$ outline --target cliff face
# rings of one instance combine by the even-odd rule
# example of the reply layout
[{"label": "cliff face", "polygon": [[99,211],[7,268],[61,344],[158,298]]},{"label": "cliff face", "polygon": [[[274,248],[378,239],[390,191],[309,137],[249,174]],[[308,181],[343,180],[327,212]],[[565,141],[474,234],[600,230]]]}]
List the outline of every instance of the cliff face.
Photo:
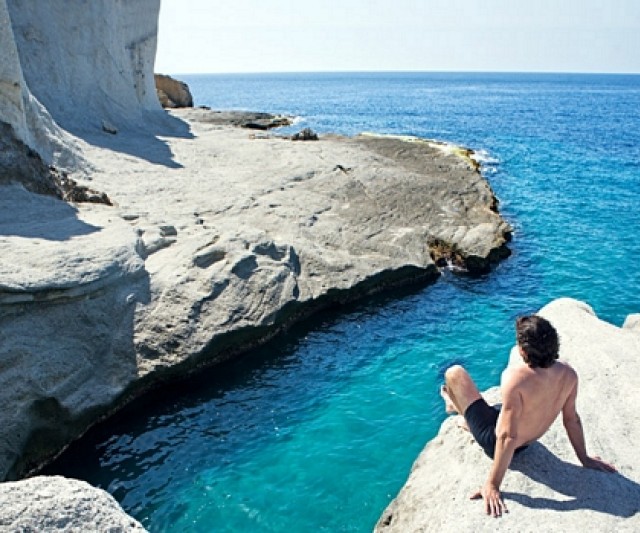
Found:
[{"label": "cliff face", "polygon": [[100,128],[103,119],[118,127],[135,124],[142,116],[143,110],[160,110],[155,89],[153,71],[157,41],[157,31],[160,0],[93,0],[89,2],[82,0],[50,1],[5,0],[24,80],[30,91],[47,110],[58,124],[69,131]]},{"label": "cliff face", "polygon": [[[600,456],[617,467],[619,473],[611,474],[584,469],[579,465],[559,418],[544,437],[514,458],[501,488],[509,513],[497,519],[486,517],[482,501],[470,501],[469,496],[483,485],[492,464],[467,431],[461,428],[462,417],[454,416],[444,422],[438,435],[428,444],[415,463],[406,484],[381,517],[376,527],[376,533],[431,531],[459,532],[502,531],[506,532],[571,531],[640,531],[640,472],[637,459],[637,444],[640,440],[640,394],[636,377],[640,372],[640,332],[637,315],[632,315],[621,329],[598,319],[586,304],[562,298],[547,305],[539,313],[552,323],[559,332],[561,344],[560,356],[576,369],[580,381],[577,406],[583,423],[588,454]],[[499,391],[497,387],[484,393],[490,403],[499,403]],[[511,355],[513,363],[520,359],[514,348]]]},{"label": "cliff face", "polygon": [[[6,0],[0,0],[0,121],[7,126],[0,131],[0,142],[13,145],[17,140],[36,152],[48,163],[54,162],[69,165],[76,163],[71,139],[53,120],[46,110],[31,93],[24,78],[11,18]],[[8,174],[13,166],[0,161],[0,174]],[[13,175],[14,182],[23,180],[20,175]]]},{"label": "cliff face", "polygon": [[12,27],[7,8],[6,0],[0,0],[0,119],[13,126],[19,138],[24,141],[28,141],[29,137],[26,123],[25,102],[26,86],[22,74]]},{"label": "cliff face", "polygon": [[79,199],[86,186],[73,190],[65,174],[49,169],[50,164],[70,170],[89,169],[81,139],[65,131],[88,132],[98,139],[111,136],[102,130],[102,120],[126,129],[143,128],[149,115],[164,117],[156,97],[153,76],[159,0],[26,1],[0,0],[0,240],[3,248],[0,257],[0,393],[5,404],[0,433],[0,478],[4,479],[10,466],[19,464],[26,446],[39,454],[62,446],[86,427],[98,407],[107,405],[136,375],[132,337],[134,305],[133,292],[144,299],[146,278],[137,235],[111,208],[101,205],[83,209],[59,200],[64,195]]},{"label": "cliff face", "polygon": [[[89,2],[80,0],[56,1],[0,0],[0,121],[10,125],[14,133],[9,137],[2,132],[3,139],[16,138],[38,154],[45,163],[68,169],[79,169],[84,163],[77,140],[66,132],[101,131],[103,120],[120,128],[141,127],[146,110],[156,111],[160,109],[155,90],[153,74],[160,0],[97,0]],[[20,176],[15,176],[15,181],[21,181]]]}]

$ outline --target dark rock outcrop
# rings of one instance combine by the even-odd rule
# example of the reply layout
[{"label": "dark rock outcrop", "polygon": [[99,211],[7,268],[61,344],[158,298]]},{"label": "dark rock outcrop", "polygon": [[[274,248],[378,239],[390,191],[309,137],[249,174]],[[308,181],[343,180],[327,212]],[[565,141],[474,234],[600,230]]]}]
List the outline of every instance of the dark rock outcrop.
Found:
[{"label": "dark rock outcrop", "polygon": [[19,184],[29,191],[39,194],[51,195],[69,202],[80,203],[99,203],[107,205],[113,205],[106,193],[97,191],[89,187],[78,184],[76,180],[70,178],[65,171],[60,171],[52,166],[47,166],[37,153],[15,137],[12,126],[0,121],[0,185]]},{"label": "dark rock outcrop", "polygon": [[22,185],[28,190],[35,193],[52,195],[61,198],[62,194],[57,173],[44,163],[38,153],[29,147],[17,138],[13,129],[9,124],[0,121],[0,186],[12,183],[18,183]]},{"label": "dark rock outcrop", "polygon": [[318,135],[310,128],[305,128],[297,133],[291,136],[291,140],[296,141],[318,141]]},{"label": "dark rock outcrop", "polygon": [[224,126],[233,126],[248,129],[264,131],[291,125],[293,123],[290,117],[275,115],[267,113],[246,111],[221,111],[211,110],[205,107],[190,109],[181,109],[179,113],[181,117],[194,121],[208,124]]}]

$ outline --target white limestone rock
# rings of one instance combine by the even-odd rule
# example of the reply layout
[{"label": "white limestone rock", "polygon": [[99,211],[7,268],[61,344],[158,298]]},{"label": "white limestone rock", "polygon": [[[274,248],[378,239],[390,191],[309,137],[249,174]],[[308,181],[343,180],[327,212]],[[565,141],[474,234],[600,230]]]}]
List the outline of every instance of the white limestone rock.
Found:
[{"label": "white limestone rock", "polygon": [[640,314],[633,314],[626,317],[623,326],[623,328],[635,331],[640,333]]},{"label": "white limestone rock", "polygon": [[[84,163],[78,152],[77,142],[56,124],[42,104],[33,96],[24,78],[20,55],[14,32],[9,6],[13,7],[14,1],[0,0],[0,121],[9,125],[13,131],[13,135],[36,152],[49,164],[53,163],[64,168],[81,168]],[[49,19],[45,17],[39,23],[46,24]],[[43,7],[44,3],[30,3]],[[46,89],[51,90],[51,82]]]},{"label": "white limestone rock", "polygon": [[58,476],[52,477],[40,476],[17,482],[0,483],[0,531],[9,532],[99,532],[122,533],[147,531],[140,523],[125,513],[111,495],[82,481],[63,478]]},{"label": "white limestone rock", "polygon": [[89,169],[81,154],[83,143],[68,133],[81,134],[90,142],[99,143],[103,124],[110,124],[110,131],[126,129],[153,130],[154,123],[166,121],[156,96],[153,71],[155,57],[160,0],[126,0],[115,2],[104,0],[59,2],[51,0],[32,2],[20,0],[0,0],[0,121],[10,125],[19,139],[40,155],[45,162],[67,170]]},{"label": "white limestone rock", "polygon": [[[223,129],[206,121],[206,112],[200,110],[205,120],[190,122],[196,139],[171,141],[171,150],[184,167],[170,170],[140,162],[112,173],[105,164],[114,164],[113,154],[93,152],[92,161],[103,170],[94,174],[92,183],[99,188],[111,186],[110,195],[139,229],[147,254],[146,267],[151,277],[151,301],[137,313],[136,342],[142,374],[206,357],[209,362],[230,358],[236,349],[265,339],[291,320],[329,302],[347,300],[395,282],[417,278],[433,279],[439,274],[431,256],[430,240],[450,238],[454,246],[479,224],[488,227],[482,245],[459,245],[459,254],[489,257],[504,251],[509,227],[491,208],[493,197],[487,183],[457,155],[444,155],[423,142],[407,145],[398,139],[325,137],[316,143],[295,143],[276,137],[257,140],[238,129]],[[153,196],[142,196],[140,175],[155,186]],[[175,235],[162,235],[161,227],[170,224],[176,229]],[[236,335],[234,345],[228,346],[223,337]],[[450,233],[450,227],[457,228],[457,236]]]},{"label": "white limestone rock", "polygon": [[[539,312],[558,329],[561,342],[561,357],[575,368],[579,376],[578,408],[584,427],[588,452],[613,463],[620,473],[611,474],[587,470],[579,465],[559,419],[543,438],[514,459],[501,488],[509,513],[498,519],[486,517],[482,501],[470,501],[469,496],[481,486],[486,479],[491,463],[469,433],[460,428],[461,416],[451,417],[444,422],[438,434],[426,447],[414,464],[408,480],[398,495],[386,509],[375,528],[377,533],[432,531],[447,532],[503,531],[508,532],[622,531],[629,532],[640,530],[640,472],[637,459],[637,444],[640,440],[640,390],[634,377],[640,374],[640,336],[635,331],[619,328],[598,319],[588,305],[574,300],[562,299],[551,302]],[[490,401],[499,399],[498,387],[486,391]],[[515,348],[511,355],[517,357]]]},{"label": "white limestone rock", "polygon": [[28,2],[21,0],[2,0],[6,4],[24,79],[31,92],[60,126],[69,131],[100,130],[103,119],[118,128],[139,126],[145,110],[160,110],[155,89],[153,69],[157,44],[157,34],[160,0],[93,0],[89,2],[81,0]]},{"label": "white limestone rock", "polygon": [[[315,143],[294,143],[282,137],[255,139],[242,130],[198,121],[188,123],[196,138],[172,138],[166,142],[174,158],[164,164],[107,148],[85,147],[84,154],[95,169],[88,184],[108,193],[114,207],[83,204],[77,207],[30,194],[16,186],[5,189],[2,233],[7,254],[0,261],[0,329],[8,341],[0,344],[0,394],[10,408],[0,414],[0,477],[15,478],[56,452],[105,413],[158,380],[231,358],[240,351],[271,337],[282,328],[323,305],[339,303],[395,283],[437,278],[430,242],[448,240],[458,255],[489,258],[504,249],[509,227],[492,209],[494,198],[488,185],[465,158],[444,153],[423,142],[406,143],[397,139],[324,137]],[[119,148],[121,142],[140,154],[154,153],[155,139],[122,130],[107,141]],[[489,230],[467,247],[464,238],[479,225]]]},{"label": "white limestone rock", "polygon": [[[0,369],[0,402],[4,407],[0,412],[0,478],[16,478],[16,469],[23,472],[33,466],[30,457],[41,457],[62,447],[87,426],[87,414],[110,404],[137,376],[133,339],[134,306],[129,298],[132,293],[140,303],[148,299],[148,284],[137,236],[132,228],[107,206],[93,205],[88,208],[76,208],[56,198],[30,193],[18,185],[0,187]],[[24,454],[26,447],[32,451],[29,457]]]},{"label": "white limestone rock", "polygon": [[[269,338],[294,321],[323,306],[340,303],[400,282],[433,281],[439,273],[435,261],[459,261],[480,272],[505,253],[510,226],[495,212],[496,199],[466,151],[414,139],[323,137],[315,143],[299,143],[230,126],[238,123],[248,126],[246,114],[228,119],[202,109],[162,112],[155,93],[153,71],[159,0],[26,1],[0,0],[3,63],[0,70],[0,116],[17,136],[39,153],[46,164],[62,160],[53,144],[40,141],[39,132],[61,140],[68,150],[82,157],[92,174],[72,173],[79,191],[85,187],[106,193],[112,206],[67,204],[27,192],[25,179],[0,179],[0,402],[0,480],[20,477],[57,452],[99,419],[158,382],[226,359]],[[274,123],[261,116],[250,124],[268,127]],[[62,132],[58,124],[78,137]]]}]

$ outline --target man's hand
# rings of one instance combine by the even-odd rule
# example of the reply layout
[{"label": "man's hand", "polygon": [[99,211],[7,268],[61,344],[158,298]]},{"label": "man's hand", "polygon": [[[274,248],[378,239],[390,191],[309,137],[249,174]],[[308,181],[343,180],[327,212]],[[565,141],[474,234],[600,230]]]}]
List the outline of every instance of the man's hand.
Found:
[{"label": "man's hand", "polygon": [[503,500],[497,487],[487,481],[482,488],[471,496],[471,499],[476,499],[483,498],[484,500],[486,513],[495,517],[500,517],[504,513],[508,512],[507,508]]},{"label": "man's hand", "polygon": [[587,457],[582,463],[585,468],[608,472],[616,472],[617,470],[614,466],[604,461],[598,456],[592,457]]}]

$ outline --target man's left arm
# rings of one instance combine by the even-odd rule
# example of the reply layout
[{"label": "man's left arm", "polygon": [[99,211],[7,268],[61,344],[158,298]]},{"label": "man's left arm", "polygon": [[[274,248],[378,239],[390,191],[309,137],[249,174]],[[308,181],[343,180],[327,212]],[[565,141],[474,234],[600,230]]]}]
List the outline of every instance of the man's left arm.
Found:
[{"label": "man's left arm", "polygon": [[496,443],[493,462],[488,478],[483,487],[475,497],[481,496],[484,500],[486,512],[495,517],[500,516],[504,512],[508,512],[500,494],[500,486],[515,452],[518,433],[518,423],[522,410],[522,398],[516,390],[511,388],[503,391],[503,404],[496,428]]}]

